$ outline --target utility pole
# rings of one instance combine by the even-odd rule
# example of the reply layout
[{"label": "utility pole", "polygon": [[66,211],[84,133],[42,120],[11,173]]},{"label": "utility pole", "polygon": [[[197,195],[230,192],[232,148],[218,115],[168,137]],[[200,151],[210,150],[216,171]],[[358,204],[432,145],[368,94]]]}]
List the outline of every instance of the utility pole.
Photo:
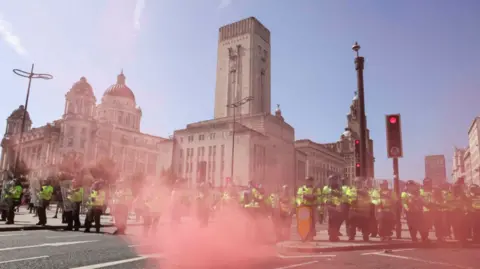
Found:
[{"label": "utility pole", "polygon": [[34,64],[32,64],[30,73],[19,69],[13,69],[13,72],[17,75],[23,77],[28,78],[28,84],[25,102],[23,115],[19,138],[18,142],[16,155],[14,165],[14,174],[16,174],[20,157],[20,153],[22,149],[22,140],[26,121],[29,97],[32,79],[40,79],[49,80],[53,78],[53,76],[49,74],[38,74],[33,72],[34,70]]}]

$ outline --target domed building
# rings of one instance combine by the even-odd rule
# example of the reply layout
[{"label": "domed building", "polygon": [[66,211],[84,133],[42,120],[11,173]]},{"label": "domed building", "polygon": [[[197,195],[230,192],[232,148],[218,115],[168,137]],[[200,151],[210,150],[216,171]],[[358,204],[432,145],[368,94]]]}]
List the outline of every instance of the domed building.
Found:
[{"label": "domed building", "polygon": [[[139,173],[152,177],[159,177],[161,170],[170,168],[173,140],[142,133],[140,129],[142,111],[137,105],[133,91],[126,85],[126,77],[122,71],[117,77],[116,83],[106,89],[98,105],[93,88],[85,77],[81,77],[79,81],[75,82],[65,95],[65,105],[62,118],[37,128],[32,128],[32,122],[29,114],[26,115],[21,151],[21,158],[31,170],[31,177],[36,178],[43,178],[57,172],[59,165],[66,157],[78,159],[80,163],[86,166],[105,158],[114,160],[121,176],[124,177]],[[7,120],[7,127],[2,143],[2,152],[0,166],[2,170],[12,167],[14,163],[25,109],[21,106],[14,110]]]}]

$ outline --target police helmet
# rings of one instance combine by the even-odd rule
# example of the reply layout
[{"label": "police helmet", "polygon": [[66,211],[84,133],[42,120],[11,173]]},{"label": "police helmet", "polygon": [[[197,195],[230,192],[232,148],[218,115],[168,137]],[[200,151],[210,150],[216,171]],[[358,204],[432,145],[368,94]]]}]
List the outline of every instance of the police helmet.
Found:
[{"label": "police helmet", "polygon": [[416,182],[412,180],[408,180],[406,183],[406,186],[415,186],[418,184]]},{"label": "police helmet", "polygon": [[476,184],[472,184],[471,186],[470,184],[469,191],[472,194],[480,194],[480,186]]},{"label": "police helmet", "polygon": [[389,184],[387,180],[382,180],[382,182],[380,184],[381,187],[388,187]]}]

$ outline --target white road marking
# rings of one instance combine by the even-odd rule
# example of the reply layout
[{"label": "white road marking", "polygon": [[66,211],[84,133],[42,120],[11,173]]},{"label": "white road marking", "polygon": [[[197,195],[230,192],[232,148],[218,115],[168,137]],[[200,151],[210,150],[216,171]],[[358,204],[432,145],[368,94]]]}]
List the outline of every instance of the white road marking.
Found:
[{"label": "white road marking", "polygon": [[327,258],[336,257],[336,255],[298,255],[286,256],[281,254],[277,254],[277,257],[284,259],[288,259],[303,258]]},{"label": "white road marking", "polygon": [[434,265],[440,265],[452,268],[467,269],[475,269],[472,267],[467,267],[453,264],[442,262],[433,261],[410,257],[397,255],[381,253],[376,253],[378,254],[374,254],[374,255],[387,257],[401,259],[414,261],[421,262]]},{"label": "white road marking", "polygon": [[49,258],[49,256],[39,256],[35,257],[32,257],[19,259],[3,261],[0,261],[0,264],[11,263],[16,262],[29,260],[42,259]]},{"label": "white road marking", "polygon": [[154,254],[152,255],[144,255],[133,258],[103,263],[90,265],[80,267],[70,268],[73,269],[98,269],[100,268],[113,266],[121,264],[134,262],[151,258],[163,258],[163,255],[159,254]]},{"label": "white road marking", "polygon": [[[389,253],[384,253],[384,251],[378,251],[376,252],[363,253],[360,255],[370,255],[383,254],[387,254]],[[390,250],[393,252],[398,252],[407,251],[416,250],[412,248],[410,249],[402,249]]]},{"label": "white road marking", "polygon": [[89,235],[81,234],[79,235],[70,235],[54,236],[47,236],[46,238],[50,239],[59,238],[66,238],[81,237],[87,236]]},{"label": "white road marking", "polygon": [[24,233],[15,233],[13,234],[1,234],[0,237],[17,236],[24,236],[28,234]]},{"label": "white road marking", "polygon": [[282,267],[274,268],[275,269],[284,269],[295,268],[304,266],[316,263],[318,263],[318,261],[311,261],[309,262],[308,262],[297,264],[290,265]]},{"label": "white road marking", "polygon": [[32,245],[15,247],[5,248],[1,248],[0,251],[6,251],[22,249],[34,248],[43,247],[49,247],[47,246],[57,247],[61,246],[79,244],[86,243],[90,243],[100,241],[98,240],[91,240],[87,241],[82,241],[68,242],[48,243],[41,244],[37,245]]}]

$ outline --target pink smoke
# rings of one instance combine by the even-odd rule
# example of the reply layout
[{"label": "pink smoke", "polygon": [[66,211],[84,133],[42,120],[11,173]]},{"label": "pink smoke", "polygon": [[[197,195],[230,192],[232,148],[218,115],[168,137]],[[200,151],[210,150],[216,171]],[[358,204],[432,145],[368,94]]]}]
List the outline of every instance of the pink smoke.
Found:
[{"label": "pink smoke", "polygon": [[162,266],[169,268],[176,266],[185,267],[185,268],[219,266],[244,262],[271,255],[275,252],[272,221],[265,216],[253,218],[249,212],[242,208],[227,208],[210,213],[210,221],[207,227],[201,227],[199,222],[196,218],[195,205],[192,205],[189,215],[192,219],[175,226],[170,224],[171,203],[167,206],[161,205],[165,210],[160,221],[163,225],[158,225],[156,235],[143,236],[138,238],[134,244],[142,246],[147,245],[150,253],[162,253],[165,257],[162,261]]}]

